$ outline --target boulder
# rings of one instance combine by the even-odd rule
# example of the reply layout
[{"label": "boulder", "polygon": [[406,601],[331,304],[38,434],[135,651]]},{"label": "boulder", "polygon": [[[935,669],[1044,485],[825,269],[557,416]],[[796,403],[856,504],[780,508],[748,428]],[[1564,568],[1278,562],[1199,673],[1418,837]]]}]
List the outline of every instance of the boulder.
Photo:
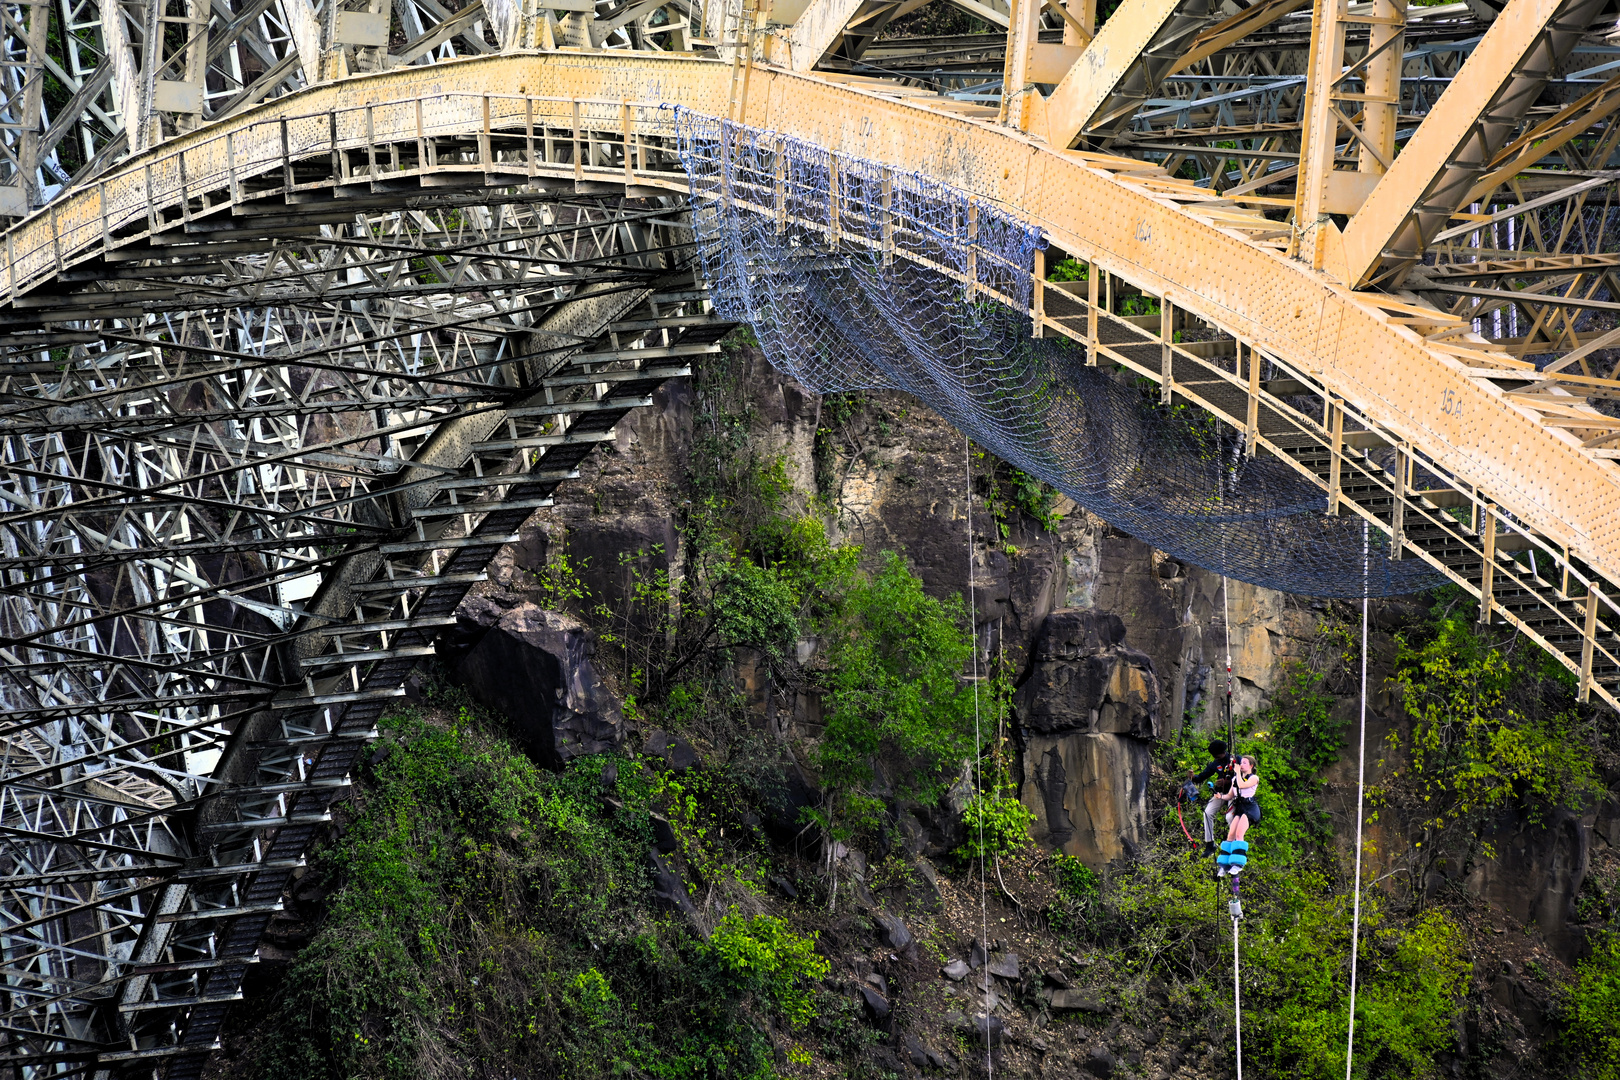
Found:
[{"label": "boulder", "polygon": [[967,964],[960,959],[953,959],[941,969],[941,974],[952,981],[960,982],[967,977],[971,970]]},{"label": "boulder", "polygon": [[1128,735],[1139,738],[1155,737],[1160,733],[1162,707],[1158,679],[1149,655],[1124,645],[1125,627],[1119,615],[1069,608],[1050,612],[1042,626],[1029,674],[1015,696],[1020,726],[1032,733],[1049,736],[1071,733]]},{"label": "boulder", "polygon": [[658,814],[650,814],[649,818],[654,836],[654,846],[660,854],[672,854],[678,848],[678,841],[671,824],[666,818]]},{"label": "boulder", "polygon": [[663,759],[675,773],[682,773],[698,764],[698,757],[696,751],[688,741],[656,729],[646,737],[643,748],[645,752]]},{"label": "boulder", "polygon": [[524,603],[504,613],[459,664],[458,674],[475,698],[508,716],[525,751],[549,767],[558,767],[575,757],[612,750],[625,739],[625,721],[619,704],[602,683],[591,662],[593,642],[587,627],[572,617]]},{"label": "boulder", "polygon": [[1105,1080],[1114,1074],[1116,1066],[1116,1061],[1112,1053],[1103,1047],[1093,1047],[1088,1053],[1083,1065],[1084,1069],[1092,1075]]},{"label": "boulder", "polygon": [[636,584],[656,584],[665,580],[675,567],[680,536],[673,517],[667,513],[618,513],[583,517],[570,521],[563,544],[569,561],[589,595],[591,603],[604,603],[616,613],[616,626],[625,636],[635,639],[662,632],[659,625],[667,613],[636,599]]},{"label": "boulder", "polygon": [[943,1056],[913,1034],[907,1033],[903,1041],[911,1064],[918,1069],[947,1069],[947,1063]]},{"label": "boulder", "polygon": [[1029,674],[1014,696],[1023,750],[1021,800],[1035,816],[1031,832],[1036,841],[1050,850],[1060,850],[1097,868],[1131,854],[1144,839],[1148,825],[1147,788],[1151,762],[1147,740],[1160,733],[1162,705],[1158,678],[1149,655],[1126,646],[1124,622],[1116,615],[1066,607],[1052,612],[1043,623]]},{"label": "boulder", "polygon": [[1010,980],[1016,980],[1019,976],[1019,959],[1016,953],[1009,952],[995,954],[988,962],[986,969],[990,975]]},{"label": "boulder", "polygon": [[892,949],[903,950],[913,942],[913,936],[903,921],[898,917],[882,911],[874,915],[874,919],[882,930],[885,941]]},{"label": "boulder", "polygon": [[791,844],[809,832],[805,812],[820,805],[822,795],[796,763],[789,762],[760,779],[759,804],[763,814],[764,830],[777,842],[785,845]]},{"label": "boulder", "polygon": [[652,874],[654,898],[663,906],[684,916],[689,920],[695,920],[697,912],[680,877],[671,870],[661,854],[655,848],[648,848],[648,867]]},{"label": "boulder", "polygon": [[889,1017],[891,1010],[889,1003],[875,988],[863,985],[858,988],[866,1010],[871,1019],[875,1022],[880,1024]]},{"label": "boulder", "polygon": [[1108,1006],[1100,999],[1088,993],[1070,989],[1058,989],[1052,993],[1051,1008],[1058,1011],[1078,1011],[1101,1015],[1107,1015],[1109,1011]]}]

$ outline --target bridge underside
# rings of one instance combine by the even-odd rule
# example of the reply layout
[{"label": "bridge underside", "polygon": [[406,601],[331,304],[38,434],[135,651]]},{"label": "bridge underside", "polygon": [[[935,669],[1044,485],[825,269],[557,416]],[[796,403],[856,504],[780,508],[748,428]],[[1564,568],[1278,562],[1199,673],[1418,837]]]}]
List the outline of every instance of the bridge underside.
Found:
[{"label": "bridge underside", "polygon": [[[1587,693],[1613,706],[1620,691],[1620,382],[1616,382],[1615,89],[1602,5],[1541,2],[1412,9],[1396,4],[1128,0],[1099,29],[1093,4],[960,4],[994,34],[888,40],[879,33],[921,4],[819,0],[775,16],[745,5],[600,3],[591,11],[341,0],[126,5],[121,20],[68,2],[6,8],[0,209],[17,215],[0,262],[0,739],[0,960],[7,1035],[0,1066],[17,1076],[199,1074],[285,886],[385,709],[490,557],[631,409],[717,348],[731,317],[772,318],[705,277],[693,207],[722,210],[729,236],[787,236],[832,264],[921,265],[981,303],[981,214],[1035,229],[1050,243],[992,295],[1033,339],[1068,339],[1085,365],[1152,388],[1164,406],[1187,405],[1411,566],[1458,584],[1569,666]],[[945,186],[964,200],[954,271],[884,231],[897,176]],[[684,143],[671,105],[737,124]]]}]

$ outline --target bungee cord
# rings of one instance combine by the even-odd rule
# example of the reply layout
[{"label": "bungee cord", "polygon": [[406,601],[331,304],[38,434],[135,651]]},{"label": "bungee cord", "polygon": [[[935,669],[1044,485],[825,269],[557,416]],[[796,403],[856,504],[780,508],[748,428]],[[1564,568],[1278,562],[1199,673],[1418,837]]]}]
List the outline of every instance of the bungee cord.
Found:
[{"label": "bungee cord", "polygon": [[[1353,1061],[1359,937],[1360,895],[1362,868],[1362,848],[1367,690],[1369,611],[1369,599],[1363,598],[1361,637],[1358,767],[1352,942],[1346,1068],[1346,1080],[1350,1080]],[[1364,560],[1368,554],[1364,540]],[[1363,522],[1364,538],[1368,526]]]},{"label": "bungee cord", "polygon": [[1241,980],[1239,946],[1239,917],[1235,914],[1232,919],[1234,972],[1234,1002],[1236,1053],[1236,1072],[1237,1080],[1242,1080],[1241,1003]]},{"label": "bungee cord", "polygon": [[[1229,905],[1232,929],[1234,976],[1234,1010],[1236,1070],[1237,1080],[1242,1080],[1241,999],[1240,936],[1241,902],[1239,898],[1240,880],[1235,868],[1231,875],[1233,898]],[[1228,593],[1230,579],[1222,577],[1222,614],[1225,643],[1226,684],[1225,701],[1228,743],[1228,754],[1236,758],[1235,723],[1233,711],[1233,684]],[[1234,767],[1232,783],[1237,783],[1237,771]]]},{"label": "bungee cord", "polygon": [[[965,507],[967,529],[967,583],[969,603],[969,627],[972,638],[972,673],[974,693],[975,742],[974,769],[975,790],[983,797],[982,780],[982,752],[979,692],[978,643],[976,623],[976,603],[972,521],[971,444],[969,436],[964,435]],[[987,926],[987,882],[985,868],[987,857],[984,842],[984,813],[981,807],[978,817],[981,889],[981,944],[984,954],[984,963],[980,978],[981,990],[989,991],[989,946]],[[985,1043],[987,1078],[993,1080],[993,1063],[990,1034],[990,1011],[986,992],[983,1033]]]}]

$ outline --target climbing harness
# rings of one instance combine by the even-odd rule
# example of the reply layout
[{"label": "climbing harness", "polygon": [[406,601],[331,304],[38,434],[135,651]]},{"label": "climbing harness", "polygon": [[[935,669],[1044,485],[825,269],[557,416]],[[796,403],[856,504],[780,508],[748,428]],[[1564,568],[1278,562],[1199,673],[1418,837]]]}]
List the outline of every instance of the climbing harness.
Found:
[{"label": "climbing harness", "polygon": [[[973,499],[971,472],[971,445],[969,437],[964,434],[964,456],[966,487],[964,504],[967,524],[967,580],[969,604],[968,612],[972,645],[972,667],[974,694],[975,740],[974,769],[975,790],[982,793],[982,746],[980,726],[978,648],[972,520],[971,508]],[[984,815],[981,811],[979,817],[979,847],[981,870],[981,941],[988,964],[989,944],[987,926],[987,882],[985,872]],[[990,1042],[990,1015],[986,1009],[984,1031],[987,1080],[993,1080],[993,1061]],[[981,971],[980,978],[988,982],[987,976]]]}]

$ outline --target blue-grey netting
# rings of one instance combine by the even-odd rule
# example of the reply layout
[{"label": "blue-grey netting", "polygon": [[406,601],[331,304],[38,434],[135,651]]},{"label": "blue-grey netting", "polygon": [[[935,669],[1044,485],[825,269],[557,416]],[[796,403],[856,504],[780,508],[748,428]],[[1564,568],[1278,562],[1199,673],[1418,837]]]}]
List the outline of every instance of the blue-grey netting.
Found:
[{"label": "blue-grey netting", "polygon": [[897,388],[922,400],[988,450],[1065,493],[1089,511],[1175,557],[1237,579],[1300,594],[1330,597],[1407,594],[1439,583],[1439,575],[1417,559],[1389,560],[1386,537],[1371,529],[1371,558],[1363,559],[1364,528],[1356,518],[1325,516],[1326,494],[1279,460],[1244,455],[1240,435],[1198,409],[1158,404],[1158,389],[1103,366],[1087,367],[1083,349],[1067,339],[1032,339],[1029,308],[1033,254],[1044,243],[1038,231],[994,207],[938,183],[777,135],[682,110],[676,111],[682,158],[690,180],[698,247],[718,312],[751,325],[771,363],[818,392]]}]

